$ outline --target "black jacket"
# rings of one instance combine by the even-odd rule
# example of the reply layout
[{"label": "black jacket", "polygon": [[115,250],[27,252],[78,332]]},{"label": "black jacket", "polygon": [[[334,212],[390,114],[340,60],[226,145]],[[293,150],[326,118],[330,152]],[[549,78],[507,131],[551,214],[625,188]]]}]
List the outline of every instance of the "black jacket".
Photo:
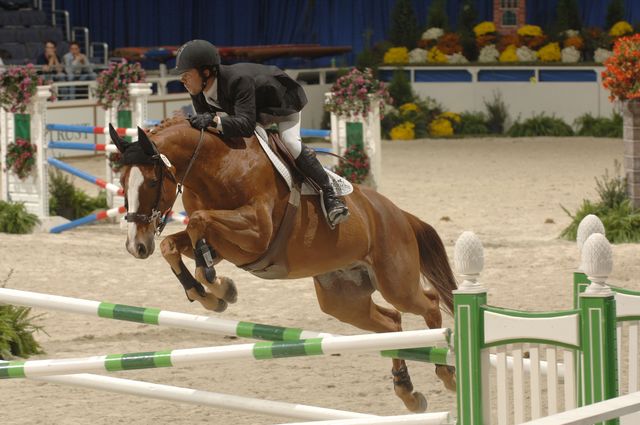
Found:
[{"label": "black jacket", "polygon": [[254,132],[259,112],[277,116],[283,116],[298,112],[306,105],[307,99],[303,89],[298,83],[277,67],[250,63],[241,63],[232,65],[221,65],[217,79],[217,102],[222,108],[218,109],[207,103],[203,92],[191,97],[196,113],[215,112],[223,111],[229,115],[221,118],[224,134],[231,137],[250,137]]}]

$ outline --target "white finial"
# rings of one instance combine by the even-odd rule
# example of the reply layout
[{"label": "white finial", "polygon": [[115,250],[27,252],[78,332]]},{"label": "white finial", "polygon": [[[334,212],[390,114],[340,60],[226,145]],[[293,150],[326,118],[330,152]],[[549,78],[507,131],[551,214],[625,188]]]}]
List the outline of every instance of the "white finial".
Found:
[{"label": "white finial", "polygon": [[607,295],[611,293],[610,288],[606,285],[606,281],[612,270],[613,266],[611,245],[604,235],[600,233],[594,233],[585,241],[582,249],[581,262],[581,269],[585,272],[591,283],[584,293],[589,294],[594,294]]},{"label": "white finial", "polygon": [[463,281],[459,288],[462,290],[466,290],[474,288],[484,288],[476,281],[484,266],[484,260],[483,247],[481,241],[473,232],[465,231],[460,236],[455,244],[454,259],[454,265],[457,272],[463,277]]},{"label": "white finial", "polygon": [[576,239],[579,250],[581,251],[585,242],[591,235],[595,233],[599,233],[605,236],[605,229],[603,223],[596,215],[590,214],[583,218],[579,225],[577,232],[577,237]]}]

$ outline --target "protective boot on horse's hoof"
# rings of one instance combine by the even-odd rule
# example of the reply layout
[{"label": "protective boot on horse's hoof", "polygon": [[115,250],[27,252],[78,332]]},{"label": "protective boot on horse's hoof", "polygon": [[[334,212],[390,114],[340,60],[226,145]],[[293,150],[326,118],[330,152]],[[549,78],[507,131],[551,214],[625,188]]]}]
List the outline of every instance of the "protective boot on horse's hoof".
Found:
[{"label": "protective boot on horse's hoof", "polygon": [[321,191],[322,200],[321,204],[325,213],[329,225],[332,229],[338,224],[345,221],[349,215],[349,210],[343,201],[337,197],[328,175],[323,167],[317,159],[314,150],[303,144],[301,153],[296,160],[296,164],[305,177],[311,180],[319,187]]},{"label": "protective boot on horse's hoof", "polygon": [[210,283],[214,282],[216,278],[216,273],[213,267],[214,263],[214,259],[216,255],[215,251],[207,244],[204,238],[197,241],[196,246],[194,252],[196,267],[204,267],[206,280]]}]

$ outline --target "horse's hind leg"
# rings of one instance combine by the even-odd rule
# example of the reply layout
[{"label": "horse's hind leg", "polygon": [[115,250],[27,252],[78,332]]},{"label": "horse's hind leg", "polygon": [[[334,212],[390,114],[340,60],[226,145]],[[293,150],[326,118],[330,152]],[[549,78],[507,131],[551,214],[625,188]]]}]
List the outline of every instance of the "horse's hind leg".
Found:
[{"label": "horse's hind leg", "polygon": [[[346,272],[334,272],[319,276],[314,279],[317,296],[322,311],[344,322],[365,330],[376,332],[396,332],[402,330],[400,313],[396,310],[383,307],[374,303],[371,296],[374,291],[367,271],[364,267]],[[413,387],[404,360],[392,359],[393,365],[392,372],[395,392],[409,410],[413,412],[422,412],[426,410],[427,404],[425,397],[421,394],[413,391]]]},{"label": "horse's hind leg", "polygon": [[[403,265],[397,263],[397,259],[392,260],[387,257],[383,261],[376,263],[374,272],[375,274],[377,287],[384,299],[400,311],[421,315],[430,329],[442,328],[442,316],[439,303],[439,295],[431,288],[423,289],[420,279],[420,272],[415,267],[411,267],[407,264]],[[456,387],[455,368],[447,365],[436,365],[436,374],[448,390],[455,391]]]},{"label": "horse's hind leg", "polygon": [[194,255],[190,239],[185,230],[168,236],[161,242],[160,246],[162,254],[165,259],[170,265],[174,273],[183,286],[188,299],[191,301],[198,300],[206,309],[220,312],[225,310],[227,305],[225,301],[211,293],[206,291],[202,285],[193,277],[186,267],[182,259],[182,254],[194,259]]}]

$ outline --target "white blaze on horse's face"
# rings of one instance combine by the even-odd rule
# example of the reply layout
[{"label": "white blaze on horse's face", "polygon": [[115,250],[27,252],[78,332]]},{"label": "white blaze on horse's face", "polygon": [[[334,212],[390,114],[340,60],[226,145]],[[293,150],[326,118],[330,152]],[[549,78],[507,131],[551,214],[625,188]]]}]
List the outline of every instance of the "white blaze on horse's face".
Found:
[{"label": "white blaze on horse's face", "polygon": [[[142,259],[146,258],[153,253],[154,245],[153,232],[149,235],[142,235],[138,234],[138,223],[128,221],[127,226],[128,233],[126,245],[127,251],[135,257]],[[140,205],[140,190],[144,182],[144,177],[139,167],[134,166],[130,168],[127,184],[127,191],[128,213],[137,213]]]}]

